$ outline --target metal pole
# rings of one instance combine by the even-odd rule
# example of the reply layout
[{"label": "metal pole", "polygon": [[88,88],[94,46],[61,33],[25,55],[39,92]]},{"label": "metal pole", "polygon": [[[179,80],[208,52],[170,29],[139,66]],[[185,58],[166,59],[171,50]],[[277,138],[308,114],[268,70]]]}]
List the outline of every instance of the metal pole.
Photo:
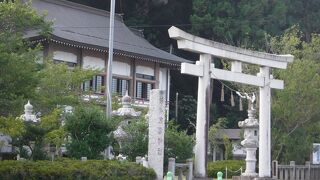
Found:
[{"label": "metal pole", "polygon": [[176,96],[175,109],[175,121],[178,122],[178,101],[179,97],[178,99],[179,94],[180,93],[176,92]]},{"label": "metal pole", "polygon": [[115,7],[115,0],[110,0],[110,15],[109,34],[109,49],[108,60],[106,76],[106,96],[107,94],[106,114],[109,119],[112,115],[112,71],[113,53],[113,48],[114,30],[114,25]]}]

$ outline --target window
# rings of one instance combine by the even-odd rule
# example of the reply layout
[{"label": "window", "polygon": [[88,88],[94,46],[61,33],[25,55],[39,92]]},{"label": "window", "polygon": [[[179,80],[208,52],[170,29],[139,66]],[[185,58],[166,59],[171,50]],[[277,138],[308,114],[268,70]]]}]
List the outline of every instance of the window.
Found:
[{"label": "window", "polygon": [[154,76],[142,74],[136,73],[136,77],[139,78],[150,80],[155,80],[155,77]]},{"label": "window", "polygon": [[112,93],[117,93],[122,96],[124,96],[126,94],[126,90],[130,89],[129,88],[129,81],[124,79],[114,78],[112,80]]},{"label": "window", "polygon": [[82,88],[84,91],[88,91],[91,90],[95,93],[104,93],[104,89],[103,91],[102,86],[104,86],[105,82],[105,77],[102,75],[95,75],[97,76],[92,76],[94,77],[90,80],[84,82]]},{"label": "window", "polygon": [[137,98],[146,99],[150,99],[150,90],[153,89],[153,84],[151,83],[149,83],[137,81],[136,86],[136,96]]}]

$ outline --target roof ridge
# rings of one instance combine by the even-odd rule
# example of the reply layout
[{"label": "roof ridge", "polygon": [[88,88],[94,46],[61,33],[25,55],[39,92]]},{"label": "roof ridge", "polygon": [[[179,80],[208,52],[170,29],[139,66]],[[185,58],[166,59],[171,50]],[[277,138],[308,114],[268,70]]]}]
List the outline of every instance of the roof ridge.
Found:
[{"label": "roof ridge", "polygon": [[[96,8],[82,4],[65,0],[39,0],[42,1],[50,3],[64,6],[75,9],[88,12],[90,13],[94,13],[94,14],[103,16],[110,17],[110,12],[108,11]],[[115,18],[123,22],[123,17],[119,14],[115,13]]]}]

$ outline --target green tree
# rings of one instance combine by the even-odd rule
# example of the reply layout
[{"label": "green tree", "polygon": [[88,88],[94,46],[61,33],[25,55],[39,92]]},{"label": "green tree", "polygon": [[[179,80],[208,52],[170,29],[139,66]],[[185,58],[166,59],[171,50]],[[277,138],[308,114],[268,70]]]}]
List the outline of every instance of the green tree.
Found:
[{"label": "green tree", "polygon": [[[187,130],[188,132],[188,134],[193,134],[194,130],[195,132],[196,119],[196,115],[197,101],[193,97],[189,95],[185,95],[179,94],[178,104],[174,103],[171,108],[175,110],[172,110],[171,113],[171,117],[178,118],[176,119],[175,119],[177,124],[179,125],[179,130]],[[178,106],[178,107],[175,106],[179,105]],[[177,116],[177,117],[174,116],[178,115]],[[175,111],[178,110],[177,112]]]},{"label": "green tree", "polygon": [[[142,156],[147,155],[148,151],[148,125],[145,119],[140,119],[134,121],[128,125],[123,127],[123,128],[126,133],[126,137],[122,145],[122,150],[124,154],[128,156],[130,160],[134,161],[136,156]],[[173,125],[173,123],[169,123],[168,128],[166,128],[165,133],[164,141],[165,145],[165,160],[170,157],[176,158],[178,162],[184,161],[189,158],[192,158],[192,153],[194,142],[192,136],[188,136],[185,131],[178,131],[178,127]]]},{"label": "green tree", "polygon": [[240,0],[236,1],[232,0],[221,1],[217,0],[193,0],[193,14],[191,17],[192,27],[192,31],[197,34],[206,38],[212,39],[216,41],[226,43],[232,45],[249,48],[262,48],[265,44],[265,33],[278,33],[282,29],[286,22],[285,20],[286,7],[282,1],[251,0]]},{"label": "green tree", "polygon": [[148,152],[148,125],[147,121],[143,118],[140,119],[132,120],[130,124],[128,125],[123,126],[123,129],[126,134],[126,137],[121,145],[122,145],[122,152],[126,155],[128,156],[129,160],[134,161],[137,156],[145,156]]},{"label": "green tree", "polygon": [[43,139],[44,143],[50,145],[50,147],[55,147],[56,150],[61,147],[61,145],[65,143],[65,140],[67,136],[66,130],[65,129],[63,125],[62,127],[62,121],[63,117],[61,117],[66,115],[64,114],[62,114],[62,110],[57,108],[52,111],[52,112],[45,116],[41,118],[41,123],[40,121],[39,127],[45,130],[45,133]]},{"label": "green tree", "polygon": [[320,5],[319,1],[315,0],[302,1],[296,0],[288,0],[284,2],[286,2],[287,10],[288,8],[287,15],[287,24],[289,25],[298,24],[301,26],[301,30],[303,31],[306,41],[309,42],[311,41],[313,32],[314,33],[320,33],[320,21],[318,17],[320,16],[320,12],[319,11]]},{"label": "green tree", "polygon": [[67,147],[69,155],[75,158],[79,158],[84,156],[90,159],[95,159],[100,157],[100,153],[104,150],[111,141],[110,133],[114,130],[117,123],[112,122],[111,119],[107,119],[104,112],[100,109],[96,107],[92,107],[78,107],[73,114],[68,115],[66,118],[66,122],[65,127],[71,138],[71,141],[67,143]]},{"label": "green tree", "polygon": [[40,49],[39,45],[34,48],[30,48],[31,44],[24,40],[23,33],[27,30],[32,30],[36,29],[45,34],[50,31],[50,24],[44,21],[44,16],[40,16],[33,10],[29,4],[22,3],[19,1],[5,1],[0,4],[0,82],[0,107],[1,105],[0,115],[6,116],[9,114],[16,115],[20,112],[20,108],[26,101],[26,99],[34,97],[37,84],[37,66],[36,62],[38,59],[37,55]]},{"label": "green tree", "polygon": [[228,137],[229,136],[223,135],[223,141],[225,150],[224,153],[224,159],[227,160],[231,160],[233,157],[233,152],[232,154],[233,147],[231,141]]},{"label": "green tree", "polygon": [[193,157],[193,148],[195,143],[193,137],[188,135],[187,135],[186,131],[178,131],[178,127],[173,125],[172,126],[169,122],[169,125],[165,132],[165,160],[172,157],[175,158],[177,162],[184,162],[188,159]]},{"label": "green tree", "polygon": [[20,137],[25,133],[25,127],[22,119],[13,117],[14,116],[4,117],[0,116],[0,132],[9,135],[13,137],[13,138]]},{"label": "green tree", "polygon": [[44,62],[43,67],[39,72],[38,75],[39,82],[37,90],[37,97],[36,97],[38,109],[43,113],[49,112],[58,105],[69,105],[74,106],[78,105],[83,101],[81,96],[83,93],[80,87],[81,83],[89,79],[94,75],[98,73],[98,70],[85,70],[80,67],[76,67],[71,70],[65,63],[54,64],[51,59]]},{"label": "green tree", "polygon": [[221,139],[221,134],[218,134],[218,130],[221,129],[226,128],[226,125],[228,121],[227,118],[219,118],[216,123],[211,126],[210,126],[208,135],[208,139],[210,147],[212,150],[215,146],[216,148],[219,144],[218,140],[220,136]]},{"label": "green tree", "polygon": [[283,162],[294,160],[300,163],[304,163],[304,161],[309,159],[309,155],[312,151],[312,143],[319,140],[319,120],[320,114],[318,108],[320,105],[320,74],[319,76],[320,68],[317,48],[319,50],[320,42],[320,36],[315,33],[309,43],[302,40],[302,33],[296,26],[287,31],[284,35],[277,37],[271,39],[273,49],[277,53],[292,53],[295,57],[295,61],[289,65],[288,69],[284,71],[277,71],[274,73],[277,78],[284,80],[285,84],[284,90],[274,92],[272,102],[272,142],[273,158]]},{"label": "green tree", "polygon": [[[38,160],[42,160],[47,158],[47,153],[44,147],[50,143],[57,146],[62,145],[57,141],[47,138],[53,136],[52,134],[58,130],[62,129],[61,124],[61,109],[54,109],[53,111],[42,117],[40,121],[38,122],[23,121],[22,119],[16,117],[16,121],[22,122],[22,127],[24,128],[22,132],[19,136],[14,136],[14,142],[13,144],[19,148],[21,156],[28,159]],[[26,150],[23,146],[27,146],[31,152],[31,156],[28,156],[22,152]],[[61,137],[62,141],[65,136]],[[21,124],[17,124],[16,128]],[[10,133],[7,134],[11,135]]]}]

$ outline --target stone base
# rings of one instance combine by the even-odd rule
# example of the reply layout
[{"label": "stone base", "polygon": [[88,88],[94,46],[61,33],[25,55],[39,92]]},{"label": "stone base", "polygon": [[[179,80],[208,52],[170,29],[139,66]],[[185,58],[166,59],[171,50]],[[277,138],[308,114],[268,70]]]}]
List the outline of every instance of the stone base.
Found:
[{"label": "stone base", "polygon": [[258,177],[256,176],[234,176],[233,175],[232,180],[253,180]]},{"label": "stone base", "polygon": [[276,178],[266,177],[258,177],[253,180],[278,180]]}]

